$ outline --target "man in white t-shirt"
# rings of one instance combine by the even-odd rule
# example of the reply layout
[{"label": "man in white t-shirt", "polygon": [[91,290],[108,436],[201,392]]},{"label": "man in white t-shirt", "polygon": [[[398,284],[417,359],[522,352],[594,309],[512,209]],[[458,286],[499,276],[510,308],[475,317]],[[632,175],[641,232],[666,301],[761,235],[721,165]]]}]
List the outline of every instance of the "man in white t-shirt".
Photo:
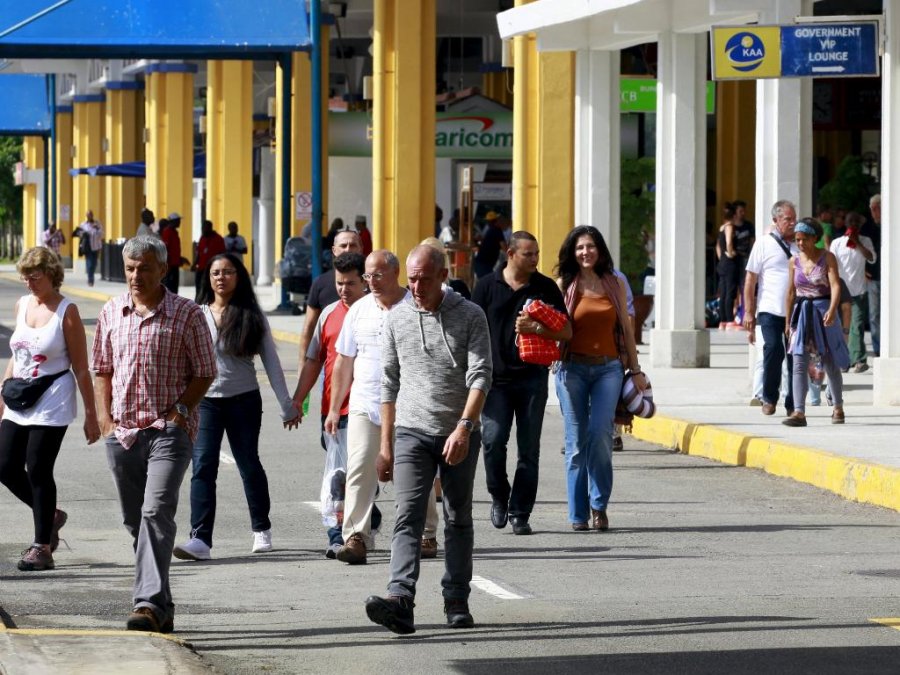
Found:
[{"label": "man in white t-shirt", "polygon": [[[772,206],[773,226],[770,233],[756,241],[748,259],[744,293],[745,310],[744,323],[751,344],[755,344],[755,330],[758,323],[763,339],[763,376],[762,411],[766,416],[774,414],[779,395],[783,363],[787,357],[787,372],[792,372],[791,356],[786,353],[785,323],[786,295],[789,282],[789,259],[798,252],[793,243],[794,229],[796,222],[796,208],[790,201],[780,200]],[[793,412],[792,381],[788,378],[785,399],[786,412],[789,416]]]},{"label": "man in white t-shirt", "polygon": [[866,264],[875,262],[876,256],[874,244],[869,237],[859,234],[859,230],[865,222],[865,218],[860,214],[852,212],[846,216],[847,227],[846,234],[834,240],[829,250],[837,257],[840,278],[846,286],[850,297],[851,319],[844,326],[845,335],[849,336],[848,345],[850,353],[850,362],[856,372],[862,372],[867,369],[867,355],[864,340],[865,321],[867,301]]},{"label": "man in white t-shirt", "polygon": [[346,316],[336,344],[337,358],[333,371],[330,409],[325,421],[325,433],[336,433],[339,424],[341,403],[350,391],[347,431],[347,466],[343,534],[344,544],[336,555],[337,559],[348,564],[366,564],[367,550],[373,546],[371,531],[372,512],[378,484],[376,460],[381,444],[381,383],[382,375],[381,342],[382,325],[385,315],[409,295],[409,291],[399,284],[400,261],[389,250],[375,250],[366,258],[364,277],[372,292],[352,306]]}]

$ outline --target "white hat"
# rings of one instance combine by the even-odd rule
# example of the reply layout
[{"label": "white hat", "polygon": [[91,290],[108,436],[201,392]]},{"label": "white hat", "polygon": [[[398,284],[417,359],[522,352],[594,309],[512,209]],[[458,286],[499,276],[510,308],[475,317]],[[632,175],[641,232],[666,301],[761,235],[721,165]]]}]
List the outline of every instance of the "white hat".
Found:
[{"label": "white hat", "polygon": [[181,218],[180,214],[177,213],[177,212],[173,212],[168,215],[167,219],[171,221],[172,220],[180,220]]}]

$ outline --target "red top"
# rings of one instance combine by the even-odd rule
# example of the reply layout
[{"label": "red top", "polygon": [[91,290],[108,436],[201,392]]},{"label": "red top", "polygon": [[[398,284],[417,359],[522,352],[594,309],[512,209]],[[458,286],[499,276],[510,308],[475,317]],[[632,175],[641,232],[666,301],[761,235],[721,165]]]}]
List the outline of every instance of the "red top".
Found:
[{"label": "red top", "polygon": [[206,269],[210,260],[215,256],[225,252],[225,242],[223,237],[218,233],[214,231],[210,234],[201,236],[198,242],[197,251],[197,265],[199,270],[202,271]]},{"label": "red top", "polygon": [[[323,416],[328,414],[330,406],[331,386],[333,369],[338,355],[335,345],[340,334],[344,321],[349,309],[342,301],[338,300],[325,308],[321,314],[307,352],[307,358],[317,359],[324,364],[325,375],[323,388],[321,413]],[[349,391],[340,411],[341,416],[349,414]]]},{"label": "red top", "polygon": [[170,268],[176,268],[180,266],[181,260],[181,244],[179,234],[176,228],[167,227],[160,232],[160,237],[167,249],[167,263]]},{"label": "red top", "polygon": [[363,256],[368,256],[372,252],[373,246],[371,232],[367,229],[361,229],[358,233],[361,241],[362,251]]}]

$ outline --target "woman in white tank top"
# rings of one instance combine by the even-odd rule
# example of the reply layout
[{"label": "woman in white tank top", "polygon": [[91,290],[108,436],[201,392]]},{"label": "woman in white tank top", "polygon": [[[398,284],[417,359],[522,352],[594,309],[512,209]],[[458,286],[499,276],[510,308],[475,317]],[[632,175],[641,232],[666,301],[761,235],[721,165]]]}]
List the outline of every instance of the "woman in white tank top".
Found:
[{"label": "woman in white tank top", "polygon": [[64,273],[59,257],[48,248],[36,247],[25,252],[17,263],[17,270],[30,292],[16,303],[16,327],[10,339],[11,356],[3,379],[20,378],[28,380],[61,373],[33,405],[23,410],[11,410],[0,398],[0,482],[32,509],[35,529],[34,543],[27,548],[18,564],[21,571],[39,571],[55,568],[52,553],[58,545],[60,529],[67,521],[67,513],[56,508],[56,488],[53,469],[67,427],[77,416],[75,386],[80,390],[85,409],[84,433],[89,444],[99,439],[100,434],[87,355],[84,327],[76,306],[59,293]]}]

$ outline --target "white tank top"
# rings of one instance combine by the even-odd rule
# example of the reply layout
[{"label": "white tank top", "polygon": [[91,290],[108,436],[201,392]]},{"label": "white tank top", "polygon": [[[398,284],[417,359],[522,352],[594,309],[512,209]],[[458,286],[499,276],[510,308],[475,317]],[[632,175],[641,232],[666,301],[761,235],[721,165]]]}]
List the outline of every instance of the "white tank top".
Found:
[{"label": "white tank top", "polygon": [[30,328],[26,322],[26,313],[33,299],[30,294],[20,298],[15,330],[9,339],[13,363],[13,376],[30,379],[69,370],[67,374],[55,380],[33,407],[23,411],[14,411],[5,406],[3,417],[19,425],[66,426],[72,423],[78,414],[75,394],[75,379],[70,370],[71,364],[63,331],[63,318],[70,301],[64,298],[60,303],[53,317],[41,328]]}]

